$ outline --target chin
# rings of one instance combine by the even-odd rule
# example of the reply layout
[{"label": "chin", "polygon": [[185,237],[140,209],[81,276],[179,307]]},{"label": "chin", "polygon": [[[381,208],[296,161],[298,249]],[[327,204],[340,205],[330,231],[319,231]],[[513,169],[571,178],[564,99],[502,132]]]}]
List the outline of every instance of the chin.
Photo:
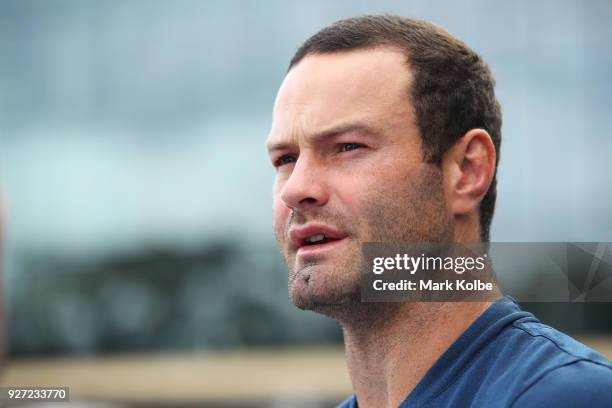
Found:
[{"label": "chin", "polygon": [[331,271],[319,266],[311,266],[311,267],[300,270],[292,281],[289,288],[290,296],[291,300],[295,306],[303,310],[309,310],[333,317],[335,308],[336,309],[354,301],[360,302],[360,291],[358,282],[354,279],[339,279],[338,273],[341,271]]}]

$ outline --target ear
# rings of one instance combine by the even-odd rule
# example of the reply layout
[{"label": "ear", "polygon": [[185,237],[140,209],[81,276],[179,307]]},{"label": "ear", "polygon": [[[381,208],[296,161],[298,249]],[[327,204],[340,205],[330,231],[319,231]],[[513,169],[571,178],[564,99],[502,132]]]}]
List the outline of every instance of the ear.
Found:
[{"label": "ear", "polygon": [[457,216],[469,214],[479,208],[480,203],[487,192],[494,176],[496,167],[496,154],[493,142],[489,134],[484,129],[472,129],[457,141],[444,155],[442,161],[442,167],[444,176],[445,192],[449,209],[453,215]]}]

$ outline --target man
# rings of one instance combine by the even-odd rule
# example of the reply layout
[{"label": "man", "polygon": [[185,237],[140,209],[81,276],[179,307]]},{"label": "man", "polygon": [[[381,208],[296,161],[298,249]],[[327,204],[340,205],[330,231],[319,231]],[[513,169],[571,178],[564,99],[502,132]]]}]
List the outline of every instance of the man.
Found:
[{"label": "man", "polygon": [[591,406],[612,406],[612,367],[606,358],[541,323],[507,297],[494,302],[447,302],[361,303],[359,281],[362,242],[487,242],[495,201],[495,176],[501,140],[501,112],[494,94],[494,81],[486,64],[471,49],[439,27],[425,22],[392,16],[367,16],[339,21],[310,37],[295,54],[275,101],[272,128],[267,142],[270,158],[277,171],[274,188],[274,231],[289,269],[289,293],[295,306],[337,318],[343,329],[348,369],[355,392],[341,407],[484,406],[579,406],[587,402]]}]

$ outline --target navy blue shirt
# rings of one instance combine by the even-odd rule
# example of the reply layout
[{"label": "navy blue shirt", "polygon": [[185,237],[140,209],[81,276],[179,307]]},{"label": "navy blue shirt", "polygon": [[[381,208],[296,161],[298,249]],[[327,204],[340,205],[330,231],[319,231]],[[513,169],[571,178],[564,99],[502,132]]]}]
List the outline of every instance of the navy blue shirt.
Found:
[{"label": "navy blue shirt", "polygon": [[[566,335],[540,322],[530,313],[524,311],[510,298],[506,297],[491,305],[452,345],[440,358],[401,404],[399,408],[418,407],[559,407],[612,407],[612,364],[605,357]],[[340,404],[338,408],[357,408],[356,396],[352,397]]]}]

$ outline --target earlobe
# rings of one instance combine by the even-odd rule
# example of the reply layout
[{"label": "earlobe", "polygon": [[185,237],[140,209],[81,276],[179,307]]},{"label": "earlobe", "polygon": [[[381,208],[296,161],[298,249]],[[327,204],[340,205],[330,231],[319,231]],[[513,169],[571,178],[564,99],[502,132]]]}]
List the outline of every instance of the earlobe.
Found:
[{"label": "earlobe", "polygon": [[448,202],[452,213],[456,215],[464,215],[476,210],[489,188],[495,174],[496,160],[495,147],[489,134],[484,129],[472,129],[456,142],[454,146],[448,151],[443,160],[443,164],[447,183],[446,190]]}]

